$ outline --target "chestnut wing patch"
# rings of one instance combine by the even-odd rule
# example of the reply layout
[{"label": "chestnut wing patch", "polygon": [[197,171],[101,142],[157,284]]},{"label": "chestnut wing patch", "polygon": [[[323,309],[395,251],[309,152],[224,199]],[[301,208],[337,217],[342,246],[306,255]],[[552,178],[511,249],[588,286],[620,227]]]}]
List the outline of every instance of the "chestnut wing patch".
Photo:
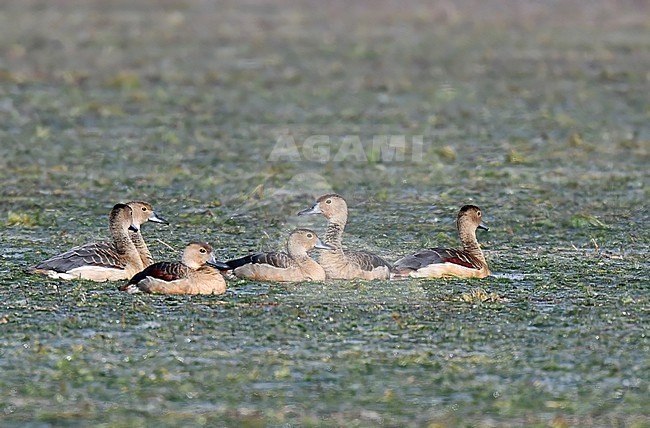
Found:
[{"label": "chestnut wing patch", "polygon": [[441,254],[444,263],[451,263],[463,266],[469,268],[479,269],[481,268],[476,266],[470,256],[466,254],[456,250],[445,250],[444,254]]},{"label": "chestnut wing patch", "polygon": [[186,276],[189,269],[188,267],[179,262],[158,262],[148,267],[134,276],[129,282],[129,284],[136,284],[144,279],[148,277],[154,278],[163,281],[169,282],[180,279]]}]

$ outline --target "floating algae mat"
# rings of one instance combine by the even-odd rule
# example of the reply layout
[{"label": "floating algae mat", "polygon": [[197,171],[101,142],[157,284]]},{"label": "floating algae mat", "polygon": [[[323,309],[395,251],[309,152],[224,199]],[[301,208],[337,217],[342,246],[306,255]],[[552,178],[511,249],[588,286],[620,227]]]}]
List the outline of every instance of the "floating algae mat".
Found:
[{"label": "floating algae mat", "polygon": [[[650,132],[648,7],[640,2],[585,5],[576,0],[552,5],[527,0],[508,10],[495,2],[322,3],[311,0],[290,6],[273,2],[87,2],[76,4],[15,0],[0,4],[0,407],[2,426],[96,425],[395,426],[648,426],[649,387]],[[221,260],[283,247],[289,232],[298,226],[324,233],[325,219],[295,214],[329,191],[345,195],[350,211],[344,242],[351,248],[369,250],[391,261],[426,247],[457,247],[455,216],[462,204],[479,205],[490,231],[477,234],[494,276],[479,280],[334,281],[297,284],[273,284],[231,279],[227,293],[217,296],[133,296],[116,290],[119,284],[53,280],[26,274],[23,269],[73,246],[107,238],[107,214],[116,202],[147,199],[172,225],[141,228],[156,260],[175,260],[191,240],[208,240]]]}]

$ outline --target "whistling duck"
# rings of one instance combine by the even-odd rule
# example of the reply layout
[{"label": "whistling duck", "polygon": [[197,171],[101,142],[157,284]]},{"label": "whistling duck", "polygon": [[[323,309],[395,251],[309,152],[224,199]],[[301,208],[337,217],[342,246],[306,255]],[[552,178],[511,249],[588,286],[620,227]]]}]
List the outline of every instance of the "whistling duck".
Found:
[{"label": "whistling duck", "polygon": [[470,277],[483,278],[490,274],[488,266],[476,237],[477,228],[489,230],[483,223],[481,210],[473,205],[465,205],[459,211],[456,222],[459,235],[463,247],[461,250],[453,249],[435,248],[421,251],[415,254],[407,256],[395,262],[392,271],[392,277],[396,279],[407,277],[430,278],[453,277]]},{"label": "whistling duck", "polygon": [[141,258],[144,267],[151,265],[154,261],[140,231],[140,226],[148,221],[168,225],[169,223],[155,212],[149,203],[142,201],[133,201],[126,203],[133,209],[133,224],[138,227],[138,231],[130,231],[131,239],[135,245]]},{"label": "whistling duck", "polygon": [[342,235],[347,222],[348,214],[347,202],[339,194],[327,194],[318,198],[315,204],[310,208],[300,211],[297,215],[322,214],[329,221],[324,239],[325,243],[334,247],[334,251],[321,252],[319,262],[323,267],[328,278],[335,279],[352,279],[356,278],[367,279],[389,279],[391,265],[382,258],[374,254],[364,251],[344,250],[342,246]]},{"label": "whistling duck", "polygon": [[279,282],[324,281],[326,277],[324,269],[307,254],[310,249],[336,250],[333,246],[323,243],[313,231],[308,229],[296,229],[289,236],[286,247],[288,252],[267,252],[254,254],[226,262],[236,276],[253,280]]},{"label": "whistling duck", "polygon": [[192,242],[185,247],[181,262],[159,262],[151,265],[131,278],[127,284],[123,285],[118,289],[132,293],[143,292],[165,294],[223,294],[226,290],[226,284],[224,278],[217,268],[224,270],[229,269],[227,265],[215,259],[212,248],[209,244],[202,242]]},{"label": "whistling duck", "polygon": [[116,204],[111,211],[109,217],[109,228],[113,243],[100,242],[82,245],[40,263],[30,270],[30,272],[43,274],[53,278],[68,279],[86,279],[96,281],[111,281],[127,279],[144,268],[144,266],[137,249],[131,239],[130,232],[139,232],[139,227],[133,222],[133,211],[131,207],[125,204]]}]

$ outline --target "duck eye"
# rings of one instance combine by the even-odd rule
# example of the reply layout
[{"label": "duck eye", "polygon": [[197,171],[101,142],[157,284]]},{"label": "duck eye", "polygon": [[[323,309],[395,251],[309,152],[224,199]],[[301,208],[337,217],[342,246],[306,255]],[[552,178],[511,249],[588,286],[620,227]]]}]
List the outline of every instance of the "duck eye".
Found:
[{"label": "duck eye", "polygon": [[202,253],[206,253],[206,250],[203,248],[201,248],[200,251]]},{"label": "duck eye", "polygon": [[147,211],[147,207],[142,207],[142,211],[145,212]]},{"label": "duck eye", "polygon": [[477,211],[477,214],[480,218],[481,216],[481,211]]},{"label": "duck eye", "polygon": [[327,199],[329,200],[326,200],[326,204],[331,204],[332,200],[331,202],[331,199]]},{"label": "duck eye", "polygon": [[308,237],[306,238],[311,238],[314,236],[310,233],[309,232],[306,236]]}]

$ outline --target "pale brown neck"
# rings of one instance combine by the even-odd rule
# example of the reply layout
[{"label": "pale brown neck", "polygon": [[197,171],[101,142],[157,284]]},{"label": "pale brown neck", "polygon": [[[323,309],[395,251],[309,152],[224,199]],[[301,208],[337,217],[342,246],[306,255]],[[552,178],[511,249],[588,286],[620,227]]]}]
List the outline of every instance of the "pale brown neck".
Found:
[{"label": "pale brown neck", "polygon": [[118,251],[123,254],[127,253],[136,247],[132,243],[127,229],[124,225],[129,224],[116,218],[111,221],[109,225],[110,234],[113,240]]},{"label": "pale brown neck", "polygon": [[306,250],[302,245],[296,244],[289,242],[287,245],[287,252],[290,258],[295,261],[299,264],[304,262],[310,258]]},{"label": "pale brown neck", "polygon": [[130,231],[129,233],[131,240],[134,244],[140,256],[145,267],[149,266],[149,265],[153,264],[153,259],[151,254],[146,244],[140,231],[136,232]]},{"label": "pale brown neck", "polygon": [[477,261],[481,262],[483,266],[487,266],[487,264],[479,244],[476,237],[476,232],[474,228],[470,227],[463,227],[461,226],[459,230],[459,237],[463,247],[464,251],[474,257]]},{"label": "pale brown neck", "polygon": [[206,275],[216,276],[221,275],[219,271],[211,266],[210,266],[206,264],[197,268],[195,272]]},{"label": "pale brown neck", "polygon": [[342,249],[342,238],[346,223],[346,219],[337,219],[333,218],[329,221],[324,238],[324,242],[335,247],[338,251]]},{"label": "pale brown neck", "polygon": [[124,255],[127,260],[136,267],[144,268],[143,264],[139,256],[136,248],[130,237],[129,232],[125,226],[124,228],[124,222],[116,221],[112,221],[109,226],[114,245],[118,253]]},{"label": "pale brown neck", "polygon": [[193,270],[196,270],[200,268],[206,264],[204,263],[199,262],[192,257],[186,254],[184,254],[181,260],[182,264]]}]

